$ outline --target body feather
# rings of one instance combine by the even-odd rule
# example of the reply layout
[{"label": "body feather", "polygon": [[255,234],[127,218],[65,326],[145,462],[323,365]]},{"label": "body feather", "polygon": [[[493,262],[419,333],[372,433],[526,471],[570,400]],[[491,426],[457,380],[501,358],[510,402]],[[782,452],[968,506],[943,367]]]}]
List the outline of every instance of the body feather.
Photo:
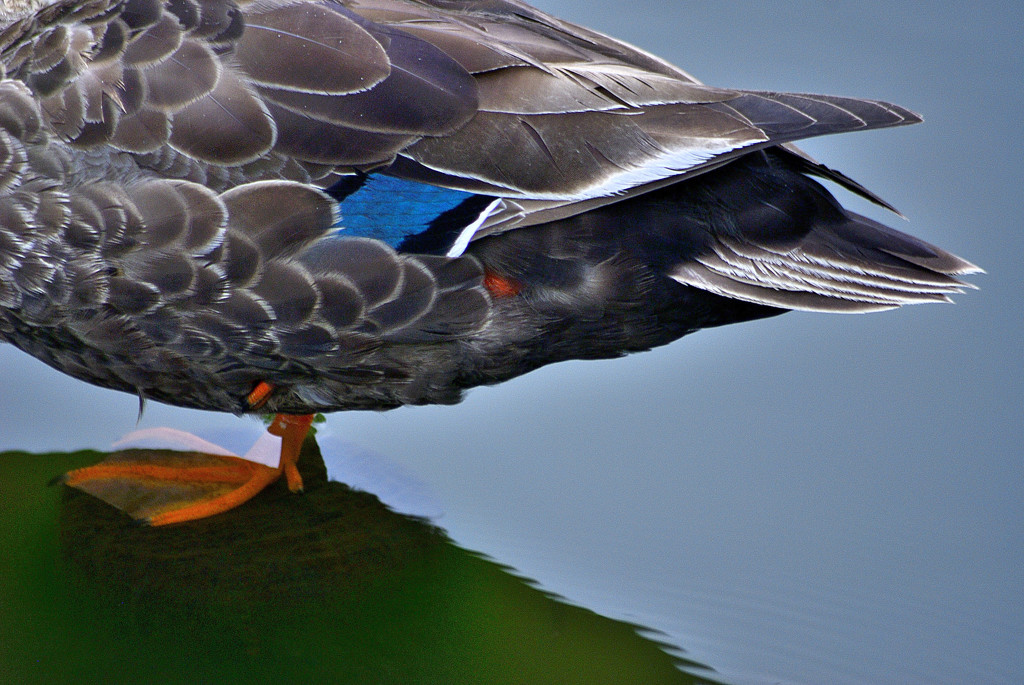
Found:
[{"label": "body feather", "polygon": [[292,413],[456,401],[465,387],[496,382],[560,359],[614,356],[664,343],[700,328],[775,314],[787,308],[860,312],[948,298],[972,264],[842,208],[810,175],[825,177],[881,204],[872,192],[792,148],[793,141],[813,136],[915,123],[920,117],[896,104],[831,96],[733,90],[711,87],[650,54],[511,0],[58,0],[6,2],[0,20],[0,337],[79,379],[177,404],[240,413],[254,385],[275,385],[264,410]]}]

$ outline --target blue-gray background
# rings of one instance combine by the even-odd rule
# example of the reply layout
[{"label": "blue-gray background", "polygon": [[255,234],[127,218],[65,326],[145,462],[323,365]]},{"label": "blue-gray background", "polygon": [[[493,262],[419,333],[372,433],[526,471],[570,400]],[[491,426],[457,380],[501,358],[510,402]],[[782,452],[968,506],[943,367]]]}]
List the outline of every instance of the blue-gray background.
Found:
[{"label": "blue-gray background", "polygon": [[[327,431],[384,455],[429,489],[443,514],[438,520],[463,545],[484,551],[577,603],[660,630],[730,680],[742,682],[1024,683],[1024,492],[1021,273],[1022,86],[1024,82],[1024,10],[1019,3],[803,2],[686,2],[659,0],[543,0],[542,9],[642,45],[714,85],[852,95],[892,100],[924,114],[922,126],[810,141],[804,149],[877,191],[907,214],[908,223],[843,196],[844,202],[976,262],[989,272],[954,306],[924,306],[868,316],[795,315],[704,332],[653,352],[618,361],[561,364],[492,389],[475,390],[463,405],[332,416]],[[102,447],[136,425],[136,399],[70,381],[6,345],[0,352],[0,450]],[[150,406],[141,424],[211,431],[244,424],[239,418]]]}]

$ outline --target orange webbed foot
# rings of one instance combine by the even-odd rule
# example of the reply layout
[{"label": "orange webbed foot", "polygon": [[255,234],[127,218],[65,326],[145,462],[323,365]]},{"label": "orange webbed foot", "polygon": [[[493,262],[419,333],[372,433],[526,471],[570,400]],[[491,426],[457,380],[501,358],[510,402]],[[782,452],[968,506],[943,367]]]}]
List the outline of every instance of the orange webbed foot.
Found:
[{"label": "orange webbed foot", "polygon": [[128,450],[114,453],[98,464],[66,473],[62,480],[67,484],[97,497],[144,523],[157,526],[199,519],[222,513],[243,504],[279,478],[284,472],[291,492],[302,491],[302,480],[296,466],[302,443],[313,420],[312,416],[277,415],[267,432],[281,438],[279,464],[275,467],[242,458],[186,434],[196,451],[178,452],[163,450]]}]

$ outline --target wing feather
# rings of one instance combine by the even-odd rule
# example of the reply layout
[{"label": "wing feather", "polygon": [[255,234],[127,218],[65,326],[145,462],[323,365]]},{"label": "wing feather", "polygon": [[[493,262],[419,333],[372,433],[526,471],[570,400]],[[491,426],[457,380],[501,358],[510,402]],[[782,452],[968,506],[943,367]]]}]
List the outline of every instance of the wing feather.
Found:
[{"label": "wing feather", "polygon": [[[155,246],[203,246],[239,257],[217,269],[187,269],[166,254],[135,265],[145,287],[110,286],[122,308],[145,312],[151,292],[218,292],[216,274],[250,291],[222,307],[268,313],[288,306],[266,279],[290,284],[305,295],[286,313],[295,349],[321,346],[323,329],[312,321],[317,302],[330,304],[330,322],[372,321],[396,340],[432,335],[446,326],[429,315],[440,301],[465,308],[466,330],[484,321],[487,295],[470,284],[464,294],[438,285],[439,271],[361,239],[342,241],[346,247],[311,248],[334,223],[328,189],[344,175],[378,173],[497,198],[473,238],[573,216],[720,170],[764,148],[799,172],[828,177],[877,202],[879,198],[844,176],[804,158],[791,144],[806,137],[920,122],[915,113],[890,103],[841,97],[711,88],[653,55],[600,34],[556,19],[515,0],[11,0],[0,13],[0,122],[5,132],[0,179],[20,181],[26,165],[73,188],[66,228],[76,241],[100,241],[103,255],[135,254],[131,236],[145,224]],[[790,234],[714,233],[697,259],[676,265],[671,275],[681,282],[763,304],[841,309],[886,307],[917,299],[944,299],[962,285],[952,277],[972,266],[851,213],[789,245]],[[763,203],[744,226],[772,226]],[[300,267],[267,264],[293,257],[302,248],[311,250]],[[152,177],[178,180],[180,186],[147,186]],[[204,340],[203,325],[194,324],[192,340]],[[174,209],[165,222],[158,215],[161,206]],[[295,229],[296,216],[309,219],[305,229]],[[84,298],[103,297],[98,284]]]},{"label": "wing feather", "polygon": [[227,188],[238,182],[300,176],[326,180],[359,169],[376,169],[414,180],[507,198],[504,210],[490,217],[477,236],[572,215],[705,172],[752,150],[821,134],[911,123],[919,119],[907,110],[885,103],[823,96],[735,91],[708,87],[660,59],[608,37],[559,20],[517,1],[457,2],[450,0],[269,0],[243,5],[230,0],[96,0],[88,6],[73,0],[57,0],[10,24],[1,36],[0,62],[46,101],[47,124],[63,138],[85,147],[108,143],[145,165],[172,160],[184,178]]}]

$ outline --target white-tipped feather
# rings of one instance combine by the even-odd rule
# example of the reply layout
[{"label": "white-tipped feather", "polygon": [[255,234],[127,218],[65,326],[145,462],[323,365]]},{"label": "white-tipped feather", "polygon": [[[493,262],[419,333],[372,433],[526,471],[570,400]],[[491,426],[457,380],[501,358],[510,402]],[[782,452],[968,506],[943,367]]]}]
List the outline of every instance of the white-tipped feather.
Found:
[{"label": "white-tipped feather", "polygon": [[499,198],[491,202],[472,223],[463,228],[453,245],[446,254],[447,257],[457,257],[462,255],[465,251],[476,232],[480,229],[491,215],[497,211],[503,204],[503,200]]},{"label": "white-tipped feather", "polygon": [[724,237],[712,242],[710,251],[695,258],[693,262],[678,266],[670,275],[677,281],[721,295],[772,306],[818,311],[871,311],[915,303],[951,301],[947,295],[959,293],[969,286],[946,274],[907,262],[888,265],[870,261],[870,255],[861,261],[836,253],[829,259],[801,247],[793,247],[784,251]]}]

